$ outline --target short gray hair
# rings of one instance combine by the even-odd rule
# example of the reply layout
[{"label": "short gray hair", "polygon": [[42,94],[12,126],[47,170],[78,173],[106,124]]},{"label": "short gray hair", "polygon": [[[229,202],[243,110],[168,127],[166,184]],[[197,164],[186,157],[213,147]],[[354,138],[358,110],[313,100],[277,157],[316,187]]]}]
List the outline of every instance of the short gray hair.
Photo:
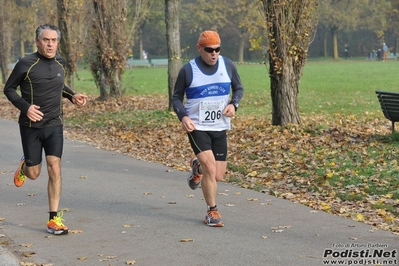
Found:
[{"label": "short gray hair", "polygon": [[40,25],[36,30],[36,39],[39,39],[43,31],[48,29],[56,31],[58,36],[58,40],[62,39],[61,38],[61,33],[60,29],[56,26],[51,24],[42,24],[44,25]]}]

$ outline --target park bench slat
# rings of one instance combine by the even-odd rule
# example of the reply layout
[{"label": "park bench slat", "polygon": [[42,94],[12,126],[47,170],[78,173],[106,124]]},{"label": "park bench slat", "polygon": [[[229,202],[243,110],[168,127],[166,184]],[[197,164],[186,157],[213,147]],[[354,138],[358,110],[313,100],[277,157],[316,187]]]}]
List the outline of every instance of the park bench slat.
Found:
[{"label": "park bench slat", "polygon": [[394,92],[380,91],[376,91],[377,96],[383,113],[385,117],[386,118],[391,121],[392,125],[392,132],[396,131],[395,130],[395,122],[399,122],[399,93]]}]

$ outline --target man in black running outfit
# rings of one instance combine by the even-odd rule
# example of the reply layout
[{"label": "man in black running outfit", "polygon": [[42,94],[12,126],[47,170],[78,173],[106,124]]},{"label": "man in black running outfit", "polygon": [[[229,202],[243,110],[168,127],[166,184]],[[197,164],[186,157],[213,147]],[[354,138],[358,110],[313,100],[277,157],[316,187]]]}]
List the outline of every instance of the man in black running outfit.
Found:
[{"label": "man in black running outfit", "polygon": [[[42,162],[42,153],[44,149],[49,179],[48,184],[49,218],[47,224],[47,232],[58,235],[68,233],[68,227],[63,224],[62,212],[58,212],[62,185],[61,174],[61,158],[63,150],[63,119],[62,96],[78,106],[85,106],[88,97],[83,94],[75,93],[64,83],[65,73],[65,59],[56,54],[61,36],[61,32],[56,26],[49,24],[43,24],[36,29],[36,40],[37,52],[26,56],[18,61],[4,87],[4,94],[13,105],[20,110],[20,115],[18,120],[24,156],[22,157],[19,165],[14,175],[14,182],[17,187],[21,186],[27,178],[34,180],[38,178],[41,172]],[[18,87],[20,88],[21,96],[16,92]]]},{"label": "man in black running outfit", "polygon": [[204,222],[207,226],[218,227],[224,226],[219,212],[216,205],[217,187],[217,182],[222,180],[227,168],[227,138],[226,131],[230,129],[230,118],[234,116],[243,95],[244,89],[234,63],[229,59],[220,55],[220,49],[221,41],[218,33],[214,31],[204,31],[200,36],[196,47],[200,55],[182,67],[177,78],[172,99],[174,110],[182,124],[182,128],[187,134],[192,148],[196,156],[191,160],[190,165],[192,169],[188,177],[188,183],[191,189],[196,189],[200,183],[208,209]]}]

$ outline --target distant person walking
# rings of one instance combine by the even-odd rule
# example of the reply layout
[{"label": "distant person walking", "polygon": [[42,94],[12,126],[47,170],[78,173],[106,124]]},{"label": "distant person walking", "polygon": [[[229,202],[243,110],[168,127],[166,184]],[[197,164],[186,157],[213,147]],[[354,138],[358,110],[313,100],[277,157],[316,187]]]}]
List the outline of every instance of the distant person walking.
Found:
[{"label": "distant person walking", "polygon": [[385,42],[384,44],[383,42],[382,51],[382,57],[383,61],[387,61],[388,47]]},{"label": "distant person walking", "polygon": [[[48,185],[49,219],[47,223],[47,232],[57,235],[67,234],[69,230],[67,226],[63,224],[63,213],[58,211],[62,186],[61,171],[61,158],[63,150],[63,114],[61,98],[65,97],[78,106],[85,106],[88,96],[74,92],[64,84],[65,74],[65,59],[56,54],[61,37],[61,32],[56,26],[49,24],[43,24],[36,29],[36,40],[37,52],[26,56],[18,61],[4,87],[4,94],[13,105],[20,110],[20,115],[18,120],[23,151],[23,156],[14,175],[14,184],[18,187],[22,186],[27,178],[34,180],[38,178],[41,172],[42,164],[42,153],[45,152],[48,176]],[[18,87],[20,88],[20,96],[17,92]]]},{"label": "distant person walking", "polygon": [[216,204],[217,192],[217,182],[222,180],[227,168],[227,131],[231,128],[230,119],[234,116],[243,95],[244,89],[234,63],[229,59],[220,55],[221,41],[218,33],[214,31],[205,31],[200,34],[196,47],[200,55],[183,66],[179,72],[175,86],[172,100],[174,109],[188,138],[196,157],[192,158],[190,165],[192,169],[188,177],[188,182],[191,189],[196,189],[202,181],[201,189],[208,207],[204,222],[207,226],[218,227],[224,226]]},{"label": "distant person walking", "polygon": [[346,59],[349,57],[349,47],[346,43],[344,49],[345,60]]}]

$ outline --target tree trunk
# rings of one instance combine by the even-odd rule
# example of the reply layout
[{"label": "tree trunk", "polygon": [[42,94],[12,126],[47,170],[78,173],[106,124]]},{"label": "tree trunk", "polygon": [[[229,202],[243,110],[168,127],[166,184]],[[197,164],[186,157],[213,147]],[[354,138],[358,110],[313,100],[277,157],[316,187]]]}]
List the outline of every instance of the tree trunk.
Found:
[{"label": "tree trunk", "polygon": [[338,47],[337,35],[337,31],[334,30],[332,33],[333,41],[333,59],[337,59],[339,58]]},{"label": "tree trunk", "polygon": [[60,29],[61,33],[61,37],[60,44],[61,53],[63,56],[65,60],[65,78],[67,85],[68,83],[71,88],[73,88],[73,67],[70,65],[74,62],[70,62],[70,36],[69,34],[67,20],[68,16],[66,8],[66,4],[64,0],[57,0],[58,21],[58,25]]},{"label": "tree trunk", "polygon": [[245,43],[247,39],[245,38],[241,38],[239,43],[238,58],[238,62],[244,62],[244,53]]},{"label": "tree trunk", "polygon": [[323,37],[324,53],[324,57],[328,57],[328,52],[327,37],[327,31],[324,31]]},{"label": "tree trunk", "polygon": [[10,71],[7,66],[8,63],[10,63],[11,42],[11,29],[12,31],[11,23],[11,19],[10,14],[12,14],[11,9],[11,1],[0,0],[0,4],[2,8],[0,10],[0,60],[1,76],[4,84],[5,83]]},{"label": "tree trunk", "polygon": [[165,0],[165,11],[166,33],[168,53],[169,60],[168,61],[168,91],[169,99],[168,110],[173,110],[172,101],[172,96],[178,73],[182,65],[181,60],[180,38],[179,17],[179,4],[180,0]]},{"label": "tree trunk", "polygon": [[[272,124],[275,125],[298,124],[301,122],[299,114],[298,97],[298,82],[295,82],[300,79],[295,75],[292,63],[292,61],[288,59],[283,62],[283,70],[285,74],[279,78],[275,78],[271,77],[271,85],[272,113]],[[274,68],[271,62],[270,69]]]},{"label": "tree trunk", "polygon": [[307,57],[307,53],[314,28],[317,24],[313,18],[316,16],[317,6],[317,0],[294,0],[288,2],[284,0],[262,0],[267,28],[269,63],[269,71],[271,91],[272,107],[272,124],[283,126],[287,124],[300,124],[298,101],[299,83]]}]

